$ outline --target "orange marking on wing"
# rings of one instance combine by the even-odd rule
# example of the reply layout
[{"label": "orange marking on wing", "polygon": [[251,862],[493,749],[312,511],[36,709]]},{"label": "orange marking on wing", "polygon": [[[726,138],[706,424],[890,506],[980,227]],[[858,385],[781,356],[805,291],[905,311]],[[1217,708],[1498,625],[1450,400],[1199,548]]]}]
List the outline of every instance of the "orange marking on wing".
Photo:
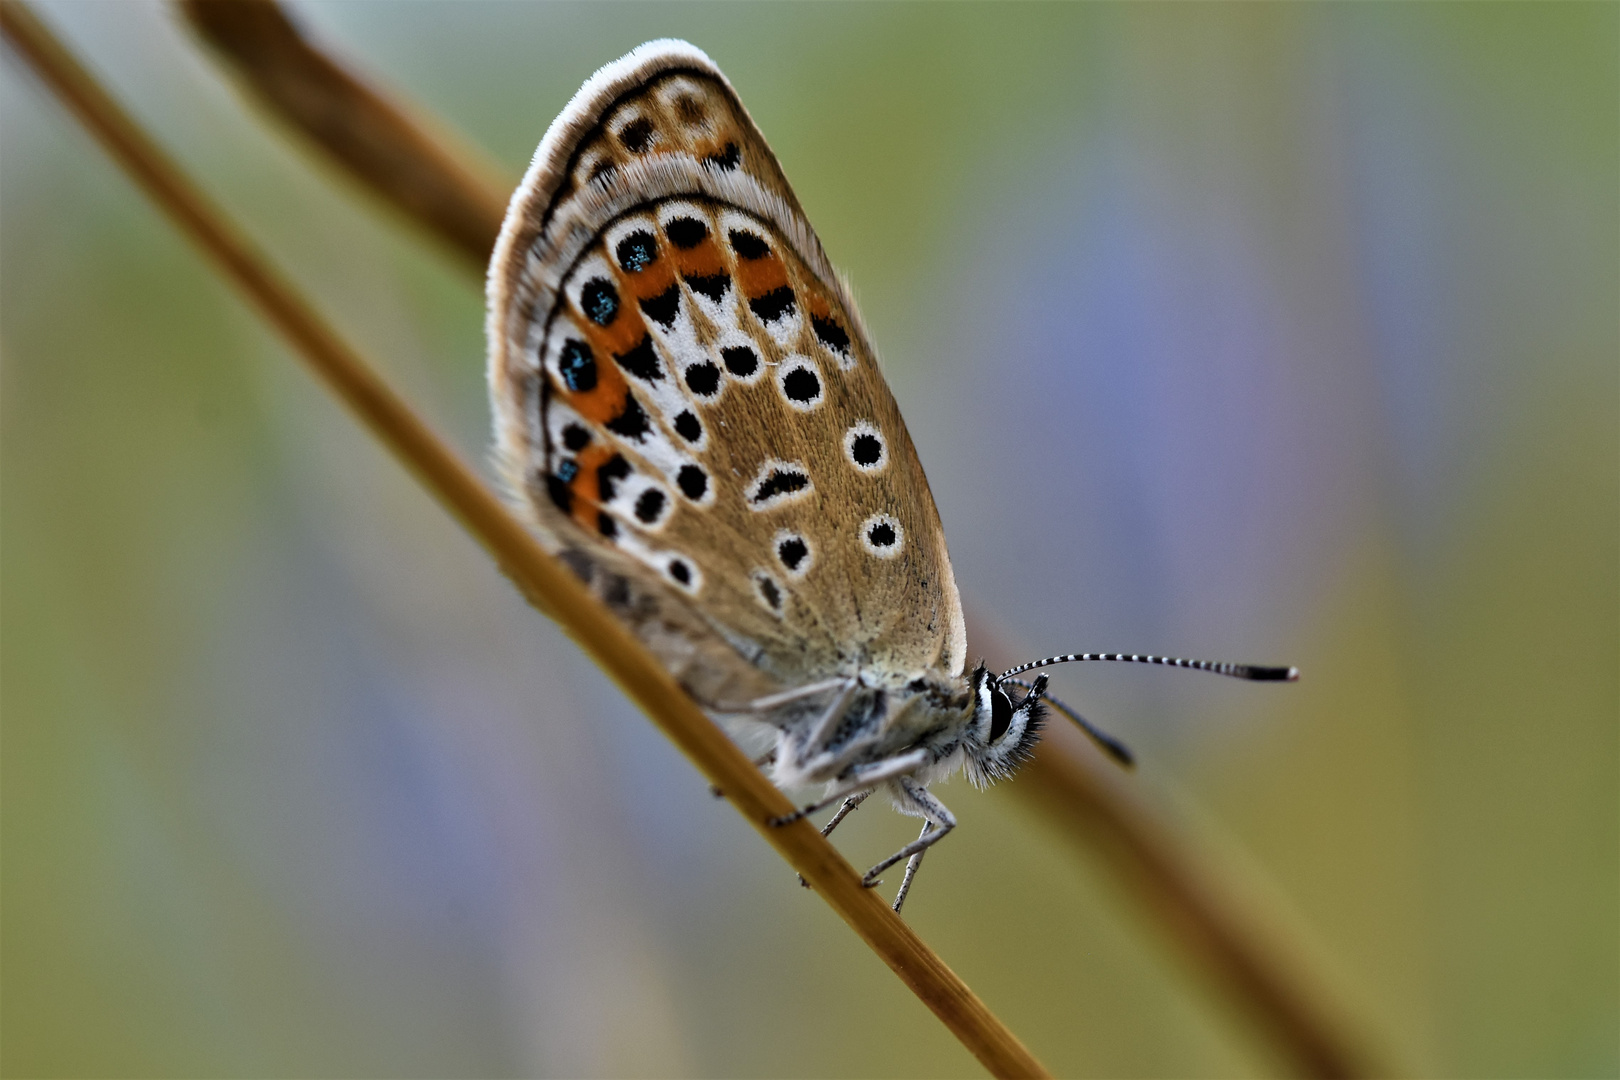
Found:
[{"label": "orange marking on wing", "polygon": [[588,329],[593,323],[581,328],[576,320],[576,327],[590,344],[595,362],[596,384],[591,390],[575,393],[553,379],[553,384],[562,399],[583,417],[599,425],[615,418],[623,412],[628,392],[628,387],[624,376],[610,355],[606,354],[595,339],[591,338]]},{"label": "orange marking on wing", "polygon": [[638,300],[647,299],[661,295],[674,283],[675,267],[668,257],[661,257],[639,271],[632,273],[618,270],[619,279],[623,285],[621,292]]},{"label": "orange marking on wing", "polygon": [[603,377],[599,377],[596,387],[585,393],[571,393],[564,388],[560,392],[564,399],[583,417],[599,425],[604,424],[620,415],[624,409],[628,392],[627,384],[610,359],[605,364],[598,362],[598,370],[606,373]]},{"label": "orange marking on wing", "polygon": [[598,469],[614,456],[615,452],[611,446],[598,442],[582,450],[575,459],[581,469],[569,486],[572,497],[572,517],[588,528],[595,529],[599,507]]},{"label": "orange marking on wing", "polygon": [[694,150],[695,155],[701,159],[722,158],[727,157],[728,147],[739,147],[739,152],[742,141],[732,130],[727,129],[722,131],[713,137],[695,145]]},{"label": "orange marking on wing", "polygon": [[752,299],[767,294],[787,284],[788,279],[785,267],[774,251],[763,257],[755,260],[738,259],[736,273],[739,286],[746,297]]},{"label": "orange marking on wing", "polygon": [[699,276],[704,277],[724,273],[726,269],[723,256],[712,233],[690,250],[674,250],[675,260],[683,276]]},{"label": "orange marking on wing", "polygon": [[645,323],[638,308],[632,303],[624,303],[621,296],[621,304],[614,320],[605,328],[581,316],[575,318],[575,324],[585,336],[597,358],[599,370],[612,366],[617,374],[613,357],[623,354],[641,342],[647,331]]}]

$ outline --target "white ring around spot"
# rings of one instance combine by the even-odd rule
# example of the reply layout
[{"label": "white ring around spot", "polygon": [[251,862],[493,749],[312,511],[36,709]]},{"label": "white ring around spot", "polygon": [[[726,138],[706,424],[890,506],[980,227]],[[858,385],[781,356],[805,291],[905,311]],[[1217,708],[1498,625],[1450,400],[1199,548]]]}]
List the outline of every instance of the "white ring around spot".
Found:
[{"label": "white ring around spot", "polygon": [[[815,563],[815,551],[808,538],[802,534],[788,529],[782,529],[777,532],[772,540],[772,553],[776,561],[791,580],[803,579]],[[780,551],[782,543],[795,539],[805,546],[806,552],[795,568],[788,568],[781,555]]]},{"label": "white ring around spot", "polygon": [[[875,557],[885,559],[893,558],[899,554],[904,547],[905,533],[899,522],[891,515],[880,513],[867,518],[860,527],[860,541],[867,552]],[[893,542],[885,547],[875,544],[871,536],[872,531],[886,525],[893,531]]]},{"label": "white ring around spot", "polygon": [[[817,408],[825,398],[825,383],[819,370],[813,361],[801,354],[792,354],[785,358],[778,367],[776,373],[776,383],[783,400],[792,408],[800,412],[810,412]],[[816,393],[809,401],[799,401],[789,396],[786,387],[786,379],[797,370],[807,370],[816,381]]]},{"label": "white ring around spot", "polygon": [[[846,431],[843,441],[843,448],[847,461],[861,473],[874,474],[883,471],[889,462],[887,441],[880,430],[870,421],[862,420],[854,424]],[[863,464],[855,458],[855,444],[862,436],[868,436],[876,440],[879,446],[879,455],[876,461],[870,464]]]}]

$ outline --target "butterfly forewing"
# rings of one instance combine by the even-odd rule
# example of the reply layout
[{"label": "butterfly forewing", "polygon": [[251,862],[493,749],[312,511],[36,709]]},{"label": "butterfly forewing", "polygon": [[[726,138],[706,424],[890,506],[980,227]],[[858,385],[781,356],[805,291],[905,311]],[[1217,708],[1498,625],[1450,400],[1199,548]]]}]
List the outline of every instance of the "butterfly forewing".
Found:
[{"label": "butterfly forewing", "polygon": [[508,481],[553,548],[621,577],[638,598],[617,608],[680,674],[694,650],[737,677],[687,686],[712,705],[725,687],[793,686],[839,674],[961,671],[964,647],[960,608],[935,508],[913,447],[847,291],[833,271],[772,154],[723,76],[692,46],[666,42],[645,46],[594,76],[548,133],[508,215],[490,277],[492,368],[499,451]]}]

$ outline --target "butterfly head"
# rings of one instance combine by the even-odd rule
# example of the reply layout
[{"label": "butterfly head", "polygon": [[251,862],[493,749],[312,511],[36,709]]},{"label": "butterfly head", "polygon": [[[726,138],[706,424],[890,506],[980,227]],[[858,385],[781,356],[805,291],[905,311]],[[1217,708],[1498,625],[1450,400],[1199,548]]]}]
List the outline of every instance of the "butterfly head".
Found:
[{"label": "butterfly head", "polygon": [[1047,682],[1044,676],[1036,680],[1032,689],[1015,701],[1008,689],[981,663],[970,675],[974,705],[963,742],[965,771],[971,782],[982,788],[997,780],[1006,778],[1031,757],[1044,724],[1045,710],[1041,702]]}]

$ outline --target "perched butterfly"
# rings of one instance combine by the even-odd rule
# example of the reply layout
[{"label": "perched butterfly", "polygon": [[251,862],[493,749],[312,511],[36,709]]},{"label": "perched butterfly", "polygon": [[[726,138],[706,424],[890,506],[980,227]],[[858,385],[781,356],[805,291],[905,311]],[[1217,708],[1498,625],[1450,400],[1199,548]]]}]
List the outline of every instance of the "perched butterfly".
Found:
[{"label": "perched butterfly", "polygon": [[[769,731],[774,747],[761,761],[781,786],[826,785],[826,797],[785,821],[844,800],[825,832],[880,786],[902,812],[925,819],[921,836],[868,871],[866,884],[897,861],[911,860],[894,905],[898,911],[924,851],[954,827],[956,818],[927,788],[961,769],[978,786],[1008,775],[1029,756],[1042,726],[1046,676],[1026,682],[1014,676],[1049,663],[1104,659],[1164,663],[1256,679],[1292,679],[1293,670],[1107,654],[1056,657],[994,675],[981,664],[967,672],[964,618],[937,512],[921,465],[846,286],[832,267],[773,154],[721,71],[699,49],[680,41],[653,41],[595,73],[550,127],[511,203],[491,265],[488,287],[489,366],[499,468],[541,537],[715,717]],[[1130,762],[1124,748],[1054,701],[1119,760]]]}]

